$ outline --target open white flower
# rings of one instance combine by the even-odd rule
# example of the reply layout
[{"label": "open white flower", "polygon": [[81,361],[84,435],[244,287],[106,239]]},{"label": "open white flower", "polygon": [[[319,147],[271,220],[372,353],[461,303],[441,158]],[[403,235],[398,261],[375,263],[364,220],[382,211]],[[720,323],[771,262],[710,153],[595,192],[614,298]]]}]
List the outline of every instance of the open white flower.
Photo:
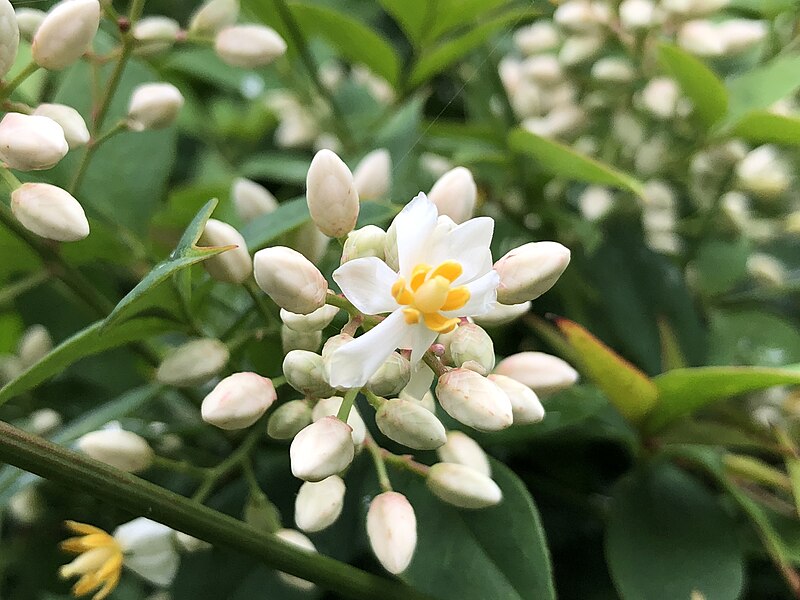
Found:
[{"label": "open white flower", "polygon": [[499,277],[493,269],[490,247],[494,223],[489,217],[473,218],[458,226],[447,216],[439,216],[435,205],[422,192],[398,214],[392,226],[395,234],[399,269],[395,271],[377,257],[358,258],[345,263],[333,273],[333,277],[349,301],[366,315],[391,314],[366,333],[335,351],[326,364],[331,385],[338,388],[353,388],[363,386],[396,348],[410,349],[412,366],[417,363],[439,334],[452,331],[463,317],[485,314],[495,305]]}]

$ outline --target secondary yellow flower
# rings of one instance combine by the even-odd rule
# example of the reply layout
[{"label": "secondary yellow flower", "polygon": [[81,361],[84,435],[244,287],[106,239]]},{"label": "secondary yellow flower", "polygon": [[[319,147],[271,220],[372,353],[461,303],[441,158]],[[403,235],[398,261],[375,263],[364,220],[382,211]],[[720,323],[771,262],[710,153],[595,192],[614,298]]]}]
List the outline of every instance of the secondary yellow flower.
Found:
[{"label": "secondary yellow flower", "polygon": [[78,555],[73,561],[59,569],[60,576],[65,579],[80,576],[72,589],[73,596],[79,597],[90,594],[96,590],[92,600],[101,600],[107,597],[118,584],[123,564],[123,551],[121,546],[113,536],[96,527],[72,521],[66,521],[65,525],[72,532],[80,535],[61,542],[61,549]]}]

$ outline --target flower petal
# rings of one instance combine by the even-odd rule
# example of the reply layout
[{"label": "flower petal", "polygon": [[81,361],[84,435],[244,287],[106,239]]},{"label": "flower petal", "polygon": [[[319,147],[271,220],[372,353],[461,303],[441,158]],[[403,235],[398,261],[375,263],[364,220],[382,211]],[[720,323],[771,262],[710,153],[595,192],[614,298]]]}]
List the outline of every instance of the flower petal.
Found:
[{"label": "flower petal", "polygon": [[382,261],[376,257],[366,257],[348,261],[333,272],[332,276],[341,289],[346,298],[364,313],[371,315],[390,312],[396,309],[398,305],[391,293],[392,286],[398,278],[398,274],[393,271]]},{"label": "flower petal", "polygon": [[448,255],[437,263],[450,259],[459,261],[463,268],[463,273],[453,284],[458,285],[471,281],[483,275],[491,269],[492,261],[490,246],[493,236],[494,220],[488,217],[480,217],[471,219],[456,227],[448,234],[446,242]]},{"label": "flower petal", "polygon": [[414,326],[414,329],[409,333],[404,341],[403,347],[412,349],[410,360],[412,367],[421,361],[422,356],[430,347],[439,335],[437,332],[430,329],[422,323]]},{"label": "flower petal", "polygon": [[418,264],[426,262],[429,252],[428,241],[437,225],[437,209],[424,193],[420,193],[395,217],[393,224],[396,233],[399,268],[399,273],[405,277],[409,276],[413,268]]},{"label": "flower petal", "polygon": [[179,556],[174,544],[174,530],[166,526],[145,518],[137,518],[118,527],[114,532],[114,537],[125,552],[124,565],[131,570],[153,584],[164,587],[171,583],[179,567]]},{"label": "flower petal", "polygon": [[419,362],[414,369],[410,380],[404,389],[403,392],[420,401],[424,397],[425,393],[429,391],[434,378],[434,373],[427,364],[423,362]]},{"label": "flower petal", "polygon": [[493,307],[496,302],[497,294],[497,288],[499,284],[499,276],[496,271],[492,270],[482,276],[466,285],[470,293],[470,298],[462,308],[453,311],[441,312],[445,317],[462,317],[480,315],[487,313]]}]

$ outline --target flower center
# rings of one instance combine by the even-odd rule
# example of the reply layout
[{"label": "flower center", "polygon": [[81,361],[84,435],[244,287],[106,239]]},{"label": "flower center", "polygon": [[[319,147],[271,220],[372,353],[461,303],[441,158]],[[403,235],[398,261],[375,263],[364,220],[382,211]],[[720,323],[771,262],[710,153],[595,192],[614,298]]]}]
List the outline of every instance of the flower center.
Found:
[{"label": "flower center", "polygon": [[462,274],[463,269],[460,263],[450,260],[442,263],[435,268],[426,264],[415,265],[408,282],[404,277],[399,277],[392,287],[392,295],[401,306],[407,306],[403,310],[405,321],[409,324],[416,324],[422,320],[429,329],[441,333],[448,333],[454,329],[459,322],[459,318],[447,318],[440,312],[457,310],[465,306],[471,295],[466,286],[453,287],[452,283]]},{"label": "flower center", "polygon": [[61,567],[60,574],[62,578],[79,577],[72,590],[73,595],[78,597],[99,589],[92,600],[101,600],[111,593],[119,581],[123,563],[123,552],[121,546],[111,535],[100,529],[89,525],[69,521],[65,524],[73,532],[82,535],[70,538],[61,543],[61,549],[79,555],[72,562]]}]

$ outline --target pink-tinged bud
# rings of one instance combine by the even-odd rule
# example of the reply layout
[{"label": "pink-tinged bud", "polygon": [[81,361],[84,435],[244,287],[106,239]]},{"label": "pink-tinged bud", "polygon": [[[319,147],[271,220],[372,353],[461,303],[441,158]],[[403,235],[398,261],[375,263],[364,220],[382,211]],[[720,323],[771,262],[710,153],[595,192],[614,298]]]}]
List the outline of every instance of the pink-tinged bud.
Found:
[{"label": "pink-tinged bud", "polygon": [[235,430],[250,427],[265,413],[277,398],[276,392],[271,380],[251,372],[240,372],[229,376],[219,382],[216,386],[203,400],[201,410],[203,420],[217,427],[227,430]]},{"label": "pink-tinged bud", "polygon": [[491,475],[491,468],[489,460],[485,452],[477,442],[464,433],[459,431],[451,431],[447,433],[447,440],[445,444],[437,449],[437,454],[442,462],[460,464],[469,467],[478,472],[488,477]]},{"label": "pink-tinged bud", "polygon": [[390,153],[387,149],[381,148],[368,153],[358,164],[353,172],[354,185],[360,199],[379,199],[387,195],[391,186],[391,171],[392,165]]},{"label": "pink-tinged bud", "polygon": [[66,191],[53,185],[42,183],[25,183],[11,193],[11,209],[17,220],[27,229],[44,238],[65,242],[81,240],[88,236],[90,230],[88,221],[79,202]]},{"label": "pink-tinged bud", "polygon": [[274,196],[266,188],[255,182],[245,178],[238,178],[234,180],[231,191],[231,195],[237,213],[242,220],[248,222],[255,219],[260,216],[274,212],[278,207],[278,202]]},{"label": "pink-tinged bud", "polygon": [[133,473],[145,470],[153,463],[155,453],[144,438],[132,432],[119,429],[108,429],[95,431],[84,435],[76,441],[78,449],[92,458],[123,471]]},{"label": "pink-tinged bud", "polygon": [[448,341],[447,353],[454,366],[459,367],[463,366],[484,375],[488,374],[494,368],[495,358],[493,342],[490,336],[479,326],[473,323],[463,323],[454,330]]},{"label": "pink-tinged bud", "polygon": [[384,250],[387,233],[382,229],[374,225],[369,225],[350,232],[347,236],[343,249],[340,263],[343,264],[353,259],[368,257],[376,257],[382,260],[384,259]]},{"label": "pink-tinged bud", "polygon": [[142,131],[166,128],[175,121],[184,103],[184,99],[181,93],[174,85],[167,83],[150,83],[141,85],[134,89],[130,101],[128,111],[128,127],[134,131]]},{"label": "pink-tinged bud", "polygon": [[220,372],[229,359],[229,352],[227,346],[222,342],[216,339],[206,338],[188,342],[171,350],[162,361],[156,372],[156,378],[160,383],[182,387],[189,387],[203,384]]},{"label": "pink-tinged bud", "polygon": [[197,34],[214,34],[224,28],[232,25],[236,22],[239,15],[240,5],[239,0],[208,0],[192,15],[189,25],[189,32]]},{"label": "pink-tinged bud", "polygon": [[370,504],[367,516],[367,532],[371,547],[374,553],[386,570],[393,574],[398,574],[406,570],[413,557],[417,542],[417,526],[415,514],[412,506],[405,496],[397,492],[389,491],[380,494],[374,498]]},{"label": "pink-tinged bud", "polygon": [[325,372],[322,356],[312,352],[303,350],[292,350],[285,356],[282,366],[283,372],[289,385],[307,396],[318,398],[331,396],[335,391],[329,384]]},{"label": "pink-tinged bud", "polygon": [[231,66],[251,69],[267,65],[286,52],[287,46],[282,37],[273,28],[252,24],[228,27],[220,31],[215,38],[215,51],[222,61]]},{"label": "pink-tinged bud", "polygon": [[353,177],[347,166],[334,152],[325,149],[317,152],[312,161],[307,174],[307,201],[312,220],[323,234],[339,239],[354,229],[359,213],[359,198]]},{"label": "pink-tinged bud", "polygon": [[461,508],[470,509],[480,509],[498,504],[502,499],[502,492],[495,482],[489,477],[469,467],[460,464],[446,463],[437,463],[430,468],[426,481],[428,487],[432,493],[445,502]]},{"label": "pink-tinged bud", "polygon": [[510,356],[500,362],[495,369],[495,373],[509,377],[522,383],[530,388],[539,395],[549,394],[572,386],[578,379],[578,373],[567,363],[558,357],[539,352],[522,352]]},{"label": "pink-tinged bud", "polygon": [[520,425],[536,423],[540,422],[544,417],[545,411],[536,393],[530,388],[514,379],[507,376],[496,374],[492,374],[487,377],[504,391],[511,401],[514,420],[514,425]]},{"label": "pink-tinged bud", "polygon": [[[33,37],[46,16],[46,12],[38,9],[26,7],[20,7],[15,9],[17,23],[20,37],[28,41],[32,41]],[[0,69],[0,77],[2,77],[2,69]],[[1,34],[0,39],[4,39]]]},{"label": "pink-tinged bud", "polygon": [[180,24],[173,19],[162,16],[149,16],[139,20],[133,25],[132,33],[137,42],[136,53],[143,55],[150,55],[159,53],[167,50],[173,46],[180,32]]},{"label": "pink-tinged bud", "polygon": [[354,457],[354,447],[351,427],[336,417],[327,416],[307,426],[294,437],[290,447],[291,470],[294,476],[305,481],[321,481],[332,475],[338,474],[349,466]]},{"label": "pink-tinged bud", "polygon": [[58,163],[67,153],[69,149],[63,130],[59,124],[47,117],[35,115],[27,115],[19,113],[7,113],[0,123],[0,162],[4,162],[9,168],[25,171],[49,169]]},{"label": "pink-tinged bud", "polygon": [[203,264],[208,273],[216,280],[229,283],[240,284],[246,281],[252,273],[253,265],[244,238],[235,228],[228,224],[214,219],[209,219],[198,242],[199,246],[236,246],[233,248],[225,251],[204,261]]},{"label": "pink-tinged bud", "polygon": [[17,18],[14,9],[9,0],[0,0],[0,80],[4,77],[14,64],[18,49],[20,33]]},{"label": "pink-tinged bud", "polygon": [[[337,396],[333,396],[326,398],[320,399],[313,408],[312,415],[312,420],[316,422],[324,418],[338,415],[343,399]],[[352,406],[348,416],[347,423],[352,430],[351,435],[353,443],[356,447],[364,443],[367,433],[366,426],[356,407]]]},{"label": "pink-tinged bud", "polygon": [[312,412],[310,406],[304,400],[293,400],[282,405],[272,413],[268,421],[267,428],[268,435],[274,439],[292,439],[300,431],[305,427],[312,422]]},{"label": "pink-tinged bud", "polygon": [[497,303],[485,314],[473,317],[474,321],[479,325],[483,327],[496,327],[507,324],[528,313],[531,307],[531,302],[527,301],[519,304],[508,305]]},{"label": "pink-tinged bud", "polygon": [[[281,529],[274,534],[284,541],[302,550],[312,553],[316,553],[316,548],[309,538],[300,532],[292,529]],[[311,582],[283,572],[279,572],[278,575],[286,584],[301,590],[308,591],[314,589],[315,585]]]},{"label": "pink-tinged bud", "polygon": [[401,392],[409,382],[411,378],[411,366],[409,360],[397,352],[393,352],[386,360],[368,380],[366,387],[375,394],[379,396],[395,396]]},{"label": "pink-tinged bud", "polygon": [[343,480],[338,475],[333,475],[319,482],[305,482],[301,487],[295,500],[295,522],[298,528],[304,531],[312,533],[324,530],[335,522],[340,515],[343,507],[346,488]]},{"label": "pink-tinged bud", "polygon": [[260,288],[272,298],[278,306],[292,312],[300,314],[309,314],[325,305],[328,283],[317,267],[300,253],[287,247],[272,247],[259,250],[254,257],[254,273],[256,281]]},{"label": "pink-tinged bud", "polygon": [[53,341],[47,329],[42,325],[37,324],[30,327],[23,333],[17,345],[17,356],[21,364],[23,369],[27,369],[36,363],[49,353],[53,347]]},{"label": "pink-tinged bud", "polygon": [[436,205],[439,215],[445,215],[451,218],[455,223],[459,224],[471,218],[474,213],[477,196],[477,188],[470,171],[464,167],[456,167],[443,175],[436,181],[428,194],[428,198]]},{"label": "pink-tinged bud", "polygon": [[51,70],[61,70],[76,62],[89,48],[99,27],[100,15],[100,5],[98,0],[64,0],[52,7],[38,28],[34,36],[32,46],[32,56],[37,65]]},{"label": "pink-tinged bud", "polygon": [[464,424],[482,431],[498,431],[513,424],[513,414],[511,402],[507,396],[500,388],[483,376],[469,369],[460,368],[449,371],[439,378],[436,388],[436,395],[442,408],[455,419]]},{"label": "pink-tinged bud", "polygon": [[340,308],[330,305],[325,305],[308,314],[296,314],[284,309],[280,309],[280,317],[283,323],[289,328],[295,331],[305,333],[320,331],[329,325],[338,313]]},{"label": "pink-tinged bud", "polygon": [[500,284],[497,290],[497,301],[509,305],[522,303],[539,297],[551,288],[566,269],[570,261],[570,250],[558,243],[546,241],[529,243],[510,251],[495,263],[494,268],[500,276]]},{"label": "pink-tinged bud", "polygon": [[317,352],[322,342],[322,332],[318,330],[316,331],[302,332],[294,330],[282,324],[281,329],[281,343],[284,355],[294,350],[303,350],[311,352]]},{"label": "pink-tinged bud", "polygon": [[78,111],[69,106],[61,104],[51,104],[45,103],[38,106],[32,114],[35,115],[46,117],[54,121],[61,126],[65,138],[70,149],[84,146],[90,141],[90,133],[83,118]]},{"label": "pink-tinged bud", "polygon": [[416,450],[432,450],[438,448],[446,442],[446,432],[443,425],[434,414],[429,412],[419,401],[399,399],[386,400],[376,412],[376,423],[381,432],[395,442]]}]

